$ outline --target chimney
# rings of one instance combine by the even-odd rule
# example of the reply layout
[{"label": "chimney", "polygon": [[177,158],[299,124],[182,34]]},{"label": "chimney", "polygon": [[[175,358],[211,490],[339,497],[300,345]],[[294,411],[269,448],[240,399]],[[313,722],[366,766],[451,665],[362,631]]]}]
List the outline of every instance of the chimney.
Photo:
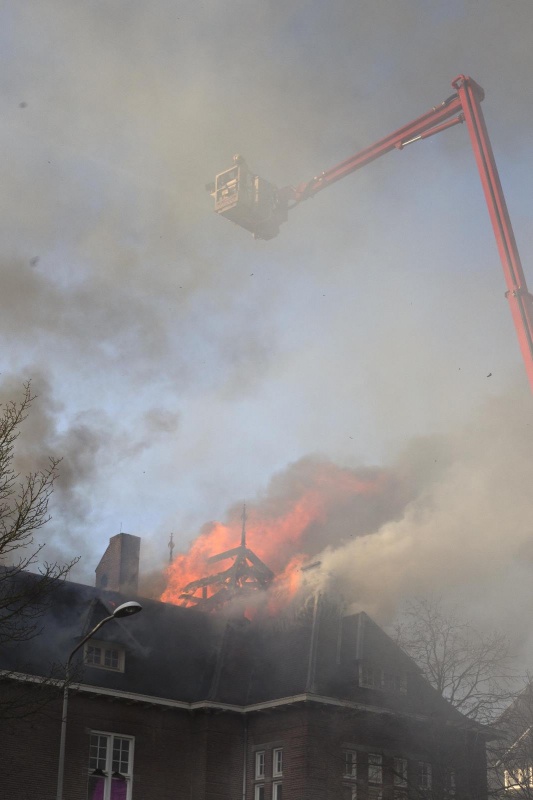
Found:
[{"label": "chimney", "polygon": [[109,544],[95,571],[96,575],[95,586],[99,588],[122,593],[136,595],[138,591],[140,537],[124,533],[120,533],[110,538]]}]

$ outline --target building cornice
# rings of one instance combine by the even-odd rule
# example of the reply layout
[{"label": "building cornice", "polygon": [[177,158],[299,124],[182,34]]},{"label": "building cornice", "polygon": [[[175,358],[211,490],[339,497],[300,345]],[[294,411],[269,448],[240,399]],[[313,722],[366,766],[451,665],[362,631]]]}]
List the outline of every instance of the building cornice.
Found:
[{"label": "building cornice", "polygon": [[[204,710],[209,711],[228,712],[243,715],[301,704],[317,704],[346,710],[385,716],[405,718],[413,721],[426,722],[433,718],[426,715],[392,709],[308,692],[245,705],[234,704],[211,700],[203,700],[190,702],[82,683],[72,683],[71,688],[73,692],[112,698],[130,703],[138,703],[144,706],[163,707],[168,709],[185,710],[191,712]],[[63,681],[56,679],[44,678],[24,673],[0,670],[0,678],[53,686],[62,687]],[[477,723],[460,723],[448,720],[450,726],[466,730],[482,731],[483,727]]]}]

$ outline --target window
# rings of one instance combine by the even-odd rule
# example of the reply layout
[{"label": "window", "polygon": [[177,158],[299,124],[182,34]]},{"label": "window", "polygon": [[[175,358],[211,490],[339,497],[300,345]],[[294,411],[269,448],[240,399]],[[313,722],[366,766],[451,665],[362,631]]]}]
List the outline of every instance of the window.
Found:
[{"label": "window", "polygon": [[398,692],[404,694],[407,692],[407,686],[406,675],[403,673],[396,673],[387,671],[383,671],[382,681],[382,685],[385,690]]},{"label": "window", "polygon": [[382,760],[382,756],[379,754],[368,754],[368,782],[371,783],[381,784],[383,775]]},{"label": "window", "polygon": [[368,800],[382,800],[382,788],[375,786],[368,786]]},{"label": "window", "polygon": [[255,755],[255,779],[263,779],[265,776],[265,751],[258,751]]},{"label": "window", "polygon": [[513,790],[525,787],[529,788],[533,787],[533,767],[529,766],[524,768],[516,768],[511,771],[505,770],[504,773],[504,785],[507,790]]},{"label": "window", "polygon": [[90,642],[86,643],[84,649],[84,664],[110,670],[112,670],[124,672],[125,653],[123,648],[113,643],[90,640]]},{"label": "window", "polygon": [[272,787],[272,800],[282,800],[282,783],[280,782],[273,782]]},{"label": "window", "polygon": [[112,734],[95,732],[90,734],[89,759],[88,800],[131,800],[134,738]]},{"label": "window", "polygon": [[381,684],[381,671],[367,662],[361,662],[359,665],[359,685],[368,688],[379,688]]},{"label": "window", "polygon": [[432,783],[432,779],[431,764],[424,762],[419,762],[418,767],[418,788],[420,789],[427,790],[431,789]]},{"label": "window", "polygon": [[356,751],[350,750],[343,750],[343,757],[344,763],[343,776],[346,778],[351,778],[355,779],[357,776],[357,755]]},{"label": "window", "polygon": [[393,800],[407,800],[407,787],[393,786]]},{"label": "window", "polygon": [[407,691],[407,677],[405,673],[382,669],[382,668],[363,661],[359,665],[359,686],[369,688],[383,689],[387,691],[392,691],[405,694]]},{"label": "window", "polygon": [[283,774],[283,748],[274,748],[273,753],[273,767],[272,771],[273,777],[277,777]]},{"label": "window", "polygon": [[393,767],[394,770],[393,775],[393,782],[394,786],[399,787],[407,787],[408,784],[407,779],[407,759],[401,758],[394,758],[394,762]]},{"label": "window", "polygon": [[264,784],[259,784],[255,786],[254,795],[254,800],[265,800],[265,788]]},{"label": "window", "polygon": [[354,784],[344,784],[342,790],[342,800],[357,800],[357,786]]},{"label": "window", "polygon": [[456,775],[455,770],[451,769],[448,773],[448,793],[450,797],[455,797],[456,793]]}]

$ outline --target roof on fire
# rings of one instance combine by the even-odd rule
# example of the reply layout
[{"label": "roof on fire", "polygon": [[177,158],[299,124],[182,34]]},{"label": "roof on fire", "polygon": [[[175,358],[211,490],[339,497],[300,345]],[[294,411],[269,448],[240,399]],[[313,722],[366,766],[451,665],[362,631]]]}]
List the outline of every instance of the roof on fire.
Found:
[{"label": "roof on fire", "polygon": [[[142,613],[123,620],[116,619],[103,626],[95,638],[119,644],[126,652],[124,673],[82,664],[81,649],[75,658],[76,676],[84,685],[189,703],[208,701],[243,706],[306,694],[387,709],[394,712],[435,716],[460,723],[464,718],[436,693],[424,679],[411,659],[363,612],[347,616],[342,614],[340,607],[317,595],[297,613],[253,620],[206,613],[193,608],[184,608],[150,599],[129,597],[72,582],[64,582],[57,586],[41,616],[41,632],[29,641],[16,643],[6,648],[0,657],[0,668],[37,676],[48,675],[53,664],[65,664],[69,653],[94,626],[127,599],[138,599],[143,607]],[[365,664],[407,681],[408,691],[389,691],[359,685],[359,664]],[[30,585],[39,577],[25,572],[16,579]]]}]

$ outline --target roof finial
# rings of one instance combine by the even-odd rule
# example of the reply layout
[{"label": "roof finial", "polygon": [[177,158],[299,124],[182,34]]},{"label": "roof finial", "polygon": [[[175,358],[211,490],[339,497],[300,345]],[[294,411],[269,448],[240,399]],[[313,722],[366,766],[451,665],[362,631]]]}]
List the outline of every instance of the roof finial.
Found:
[{"label": "roof finial", "polygon": [[242,522],[241,546],[242,547],[246,547],[246,505],[247,504],[243,503]]},{"label": "roof finial", "polygon": [[171,565],[173,558],[173,553],[174,547],[173,534],[171,531],[170,536],[170,538],[168,543],[169,553],[169,562]]}]

